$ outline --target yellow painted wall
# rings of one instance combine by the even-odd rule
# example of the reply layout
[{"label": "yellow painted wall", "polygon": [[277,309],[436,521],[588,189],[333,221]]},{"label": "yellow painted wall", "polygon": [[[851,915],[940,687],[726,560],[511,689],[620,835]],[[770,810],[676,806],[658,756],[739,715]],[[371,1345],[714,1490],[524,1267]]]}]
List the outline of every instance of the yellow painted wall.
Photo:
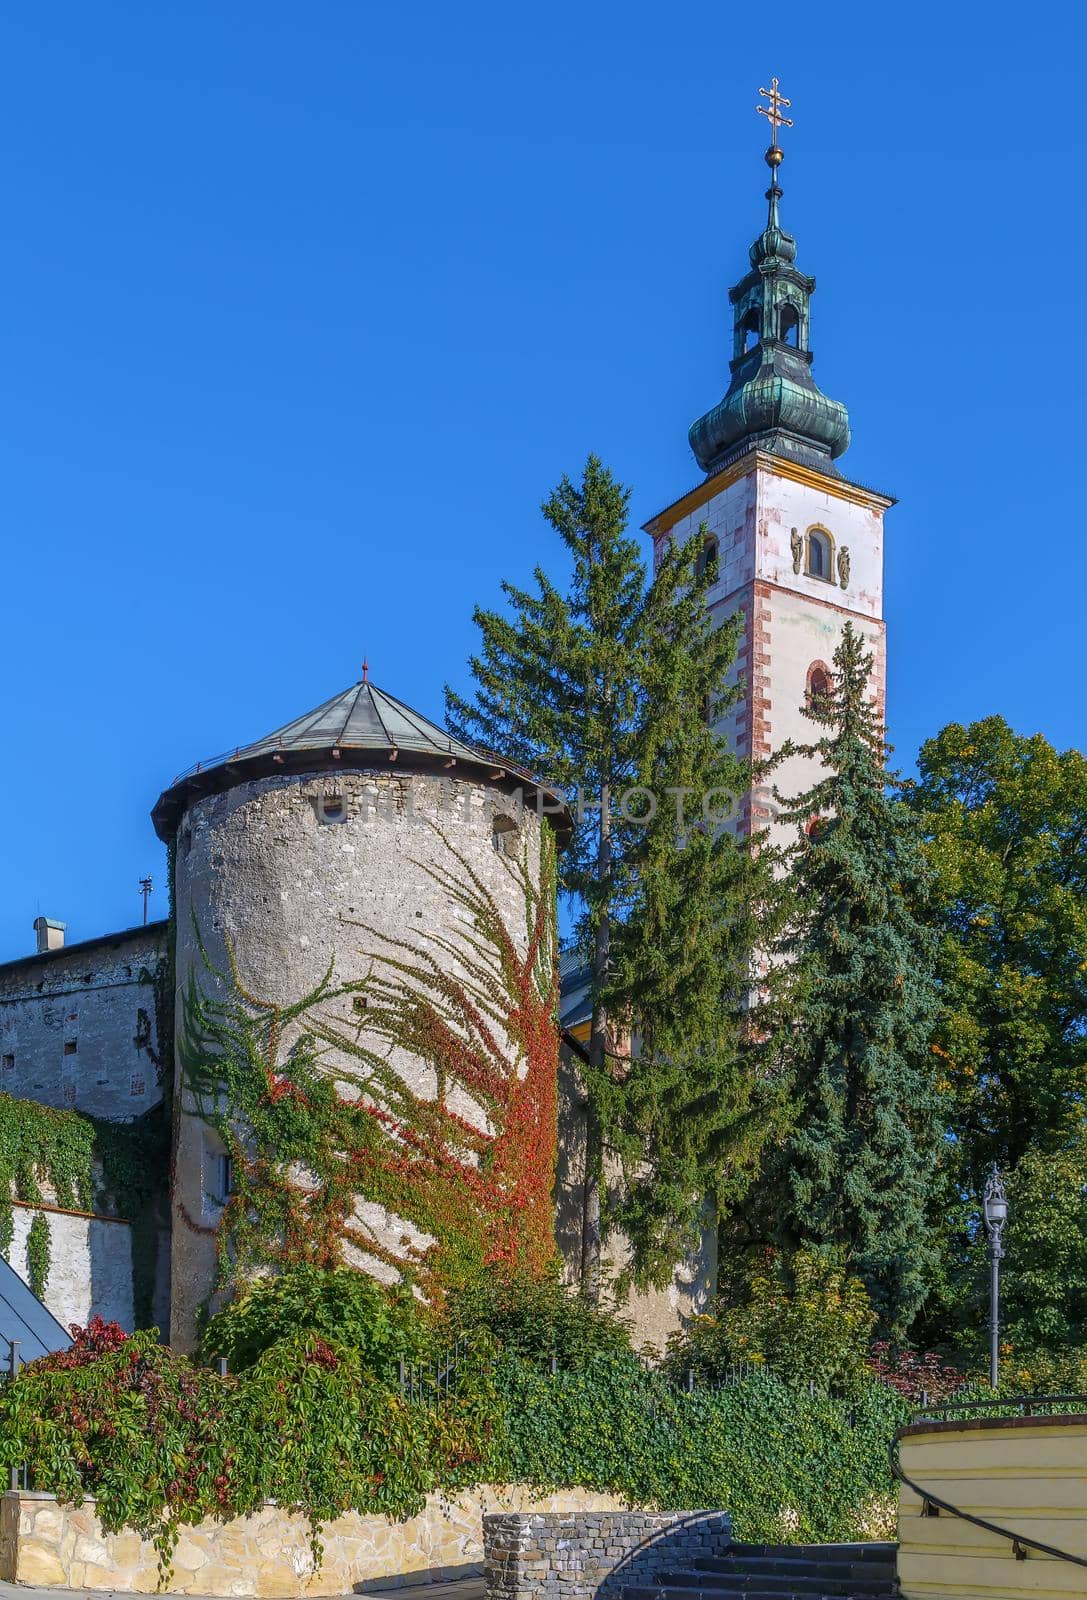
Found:
[{"label": "yellow painted wall", "polygon": [[[900,1439],[900,1461],[904,1473],[934,1495],[1011,1530],[1087,1558],[1087,1416],[1070,1417],[994,1419],[916,1425]],[[898,1578],[904,1600],[1067,1600],[1087,1596],[1087,1568],[1029,1551],[1026,1560],[1017,1560],[1009,1541],[942,1511],[938,1516],[922,1516],[922,1500],[912,1489],[900,1485]]]}]

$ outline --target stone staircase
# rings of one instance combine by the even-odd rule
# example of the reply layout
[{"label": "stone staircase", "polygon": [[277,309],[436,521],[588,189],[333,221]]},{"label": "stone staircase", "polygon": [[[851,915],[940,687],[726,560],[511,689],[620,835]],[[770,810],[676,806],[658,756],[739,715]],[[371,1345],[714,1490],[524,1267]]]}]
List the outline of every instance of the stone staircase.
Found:
[{"label": "stone staircase", "polygon": [[622,1586],[622,1600],[887,1600],[897,1594],[895,1543],[873,1543],[798,1545],[731,1544],[721,1556],[695,1556],[675,1570],[662,1572],[651,1584],[627,1583]]}]

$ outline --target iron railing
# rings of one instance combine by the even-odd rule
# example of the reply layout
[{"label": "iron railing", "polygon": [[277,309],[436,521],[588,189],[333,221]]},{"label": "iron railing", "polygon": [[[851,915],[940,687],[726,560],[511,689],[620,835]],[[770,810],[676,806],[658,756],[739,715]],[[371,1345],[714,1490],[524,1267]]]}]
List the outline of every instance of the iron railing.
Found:
[{"label": "iron railing", "polygon": [[[938,1515],[943,1512],[1009,1540],[1016,1560],[1027,1560],[1030,1550],[1087,1568],[1087,1557],[1077,1555],[971,1513],[934,1493],[908,1476],[901,1467],[899,1449],[902,1432],[900,1428],[891,1441],[889,1459],[892,1476],[912,1490],[922,1500],[922,1516]],[[1039,1396],[946,1403],[924,1408],[914,1416],[914,1423],[929,1421],[953,1422],[956,1418],[942,1415],[946,1412],[962,1413],[965,1421],[972,1415],[991,1415],[998,1421],[1001,1412],[1013,1417],[1087,1415],[1087,1396],[1083,1395]]]},{"label": "iron railing", "polygon": [[462,1337],[443,1355],[432,1361],[409,1363],[402,1357],[398,1364],[399,1387],[403,1398],[413,1403],[432,1404],[456,1391],[461,1366],[469,1351],[469,1341]]}]

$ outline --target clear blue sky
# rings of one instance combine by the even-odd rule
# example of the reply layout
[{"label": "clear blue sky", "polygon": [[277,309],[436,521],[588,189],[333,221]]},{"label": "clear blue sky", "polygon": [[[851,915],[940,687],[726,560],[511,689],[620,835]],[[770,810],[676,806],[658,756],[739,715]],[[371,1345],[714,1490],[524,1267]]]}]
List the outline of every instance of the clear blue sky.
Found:
[{"label": "clear blue sky", "polygon": [[776,72],[794,103],[782,213],[819,285],[813,310],[817,381],[849,405],[855,437],[844,470],[901,498],[887,525],[891,735],[904,765],[942,724],[995,712],[1064,746],[1084,743],[1082,415],[1069,403],[1087,354],[1081,305],[1083,125],[1073,114],[1086,27],[1079,9],[855,5],[474,4],[190,0],[180,7],[54,2],[7,8],[0,31],[0,467],[4,544],[0,674],[5,757],[0,799],[0,959],[30,950],[36,913],[66,918],[72,940],[139,921],[138,877],[155,874],[154,912],[165,913],[164,858],[147,816],[162,786],[191,761],[260,735],[347,685],[367,652],[376,682],[435,716],[444,679],[463,680],[472,606],[555,555],[537,507],[554,480],[596,450],[632,487],[639,522],[698,480],[685,428],[724,391],[729,286],[763,217],[765,123],[753,113],[757,87]]}]

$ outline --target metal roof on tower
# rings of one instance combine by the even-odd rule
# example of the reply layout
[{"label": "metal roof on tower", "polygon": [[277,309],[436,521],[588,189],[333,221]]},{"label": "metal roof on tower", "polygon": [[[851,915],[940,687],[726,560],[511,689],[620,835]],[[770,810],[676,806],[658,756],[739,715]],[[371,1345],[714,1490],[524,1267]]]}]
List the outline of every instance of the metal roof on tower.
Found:
[{"label": "metal roof on tower", "polygon": [[334,747],[373,750],[409,750],[470,760],[480,760],[480,752],[451,737],[447,732],[365,679],[263,738],[239,750],[232,759],[248,759],[261,754],[285,750],[322,750]]},{"label": "metal roof on tower", "polygon": [[158,836],[169,841],[187,807],[204,794],[222,792],[250,779],[270,775],[381,766],[402,760],[405,768],[455,776],[457,767],[485,774],[492,782],[523,789],[525,804],[536,804],[538,795],[561,836],[568,831],[569,820],[562,797],[529,772],[502,757],[468,745],[369,681],[365,665],[363,678],[324,703],[252,743],[197,764],[178,776],[160,797],[151,814]]},{"label": "metal roof on tower", "polygon": [[784,155],[777,141],[778,127],[793,125],[780,111],[791,102],[779,94],[775,77],[769,90],[759,89],[770,105],[755,108],[769,118],[774,134],[764,159],[771,170],[767,225],[748,251],[751,269],[729,292],[733,310],[733,349],[728,390],[720,402],[690,425],[689,440],[700,468],[711,475],[725,468],[742,453],[754,447],[836,478],[834,462],[847,448],[851,439],[846,406],[824,395],[813,380],[810,305],[816,280],[796,269],[797,242],[780,223],[779,202],[783,194],[776,177]]}]

